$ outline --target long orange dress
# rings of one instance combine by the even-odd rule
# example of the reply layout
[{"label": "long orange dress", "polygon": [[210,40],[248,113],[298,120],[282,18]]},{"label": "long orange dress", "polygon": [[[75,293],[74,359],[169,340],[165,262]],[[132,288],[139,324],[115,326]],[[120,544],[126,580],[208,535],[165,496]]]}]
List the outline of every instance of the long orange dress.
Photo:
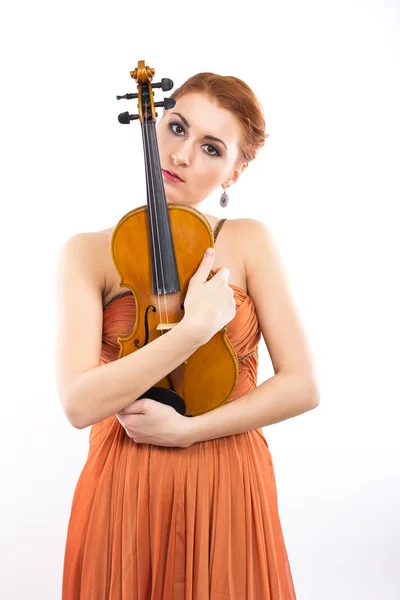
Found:
[{"label": "long orange dress", "polygon": [[[62,600],[296,600],[295,593],[280,522],[272,458],[262,429],[197,443],[187,448],[169,447],[134,443],[114,415],[91,426],[88,456],[76,486],[67,533],[62,586]],[[233,284],[237,313],[227,327],[227,334],[237,354],[239,365],[238,383],[232,401],[257,386],[258,346],[261,335],[254,305],[250,297]],[[117,336],[131,332],[135,319],[134,298],[130,292],[122,292],[107,303],[104,312],[102,364],[115,360],[119,350]],[[225,219],[218,223],[214,233],[215,238]]]}]

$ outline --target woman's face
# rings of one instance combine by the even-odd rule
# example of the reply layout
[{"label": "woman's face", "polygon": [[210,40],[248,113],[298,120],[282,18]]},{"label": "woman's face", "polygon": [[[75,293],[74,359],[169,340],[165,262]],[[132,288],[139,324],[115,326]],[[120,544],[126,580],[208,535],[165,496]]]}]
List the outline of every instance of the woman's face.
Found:
[{"label": "woman's face", "polygon": [[[219,186],[236,181],[247,164],[238,164],[239,145],[241,137],[241,129],[233,115],[227,110],[219,107],[213,99],[204,94],[192,92],[179,98],[173,108],[165,111],[157,126],[157,136],[167,202],[189,206],[195,208]],[[169,173],[176,174],[181,179],[171,178]]]}]

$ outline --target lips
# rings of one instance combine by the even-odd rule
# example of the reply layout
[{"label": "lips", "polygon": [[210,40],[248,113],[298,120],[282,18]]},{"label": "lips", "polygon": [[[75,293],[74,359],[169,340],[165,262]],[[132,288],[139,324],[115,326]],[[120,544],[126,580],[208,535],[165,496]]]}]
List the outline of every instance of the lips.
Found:
[{"label": "lips", "polygon": [[163,169],[162,170],[163,174],[167,180],[174,182],[183,182],[182,178],[177,174],[171,171],[170,171]]}]

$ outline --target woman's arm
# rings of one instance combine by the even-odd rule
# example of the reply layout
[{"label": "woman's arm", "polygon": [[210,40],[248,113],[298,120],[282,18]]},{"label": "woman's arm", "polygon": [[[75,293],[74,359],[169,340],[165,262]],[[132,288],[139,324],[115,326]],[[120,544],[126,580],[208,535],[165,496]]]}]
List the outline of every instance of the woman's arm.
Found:
[{"label": "woman's arm", "polygon": [[166,334],[140,349],[122,358],[104,365],[100,364],[103,320],[102,294],[103,276],[102,270],[95,259],[96,249],[93,237],[86,234],[79,234],[69,239],[60,252],[58,264],[58,325],[56,349],[56,374],[58,390],[63,409],[68,419],[73,426],[81,430],[119,412],[180,365],[201,346],[193,332],[194,327],[187,327],[183,320]]},{"label": "woman's arm", "polygon": [[236,434],[251,430],[260,428],[297,416],[314,408],[319,404],[317,389],[312,379],[308,378],[306,374],[283,372],[275,375],[239,398],[204,414],[188,420],[186,436],[186,445]]},{"label": "woman's arm", "polygon": [[306,336],[295,308],[289,289],[277,247],[265,224],[254,219],[243,219],[241,230],[244,241],[244,263],[249,294],[253,300],[261,331],[272,361],[275,375],[239,398],[207,413],[190,419],[188,434],[188,444],[235,434],[269,425],[301,414],[319,405],[319,393],[310,350],[306,341]]}]

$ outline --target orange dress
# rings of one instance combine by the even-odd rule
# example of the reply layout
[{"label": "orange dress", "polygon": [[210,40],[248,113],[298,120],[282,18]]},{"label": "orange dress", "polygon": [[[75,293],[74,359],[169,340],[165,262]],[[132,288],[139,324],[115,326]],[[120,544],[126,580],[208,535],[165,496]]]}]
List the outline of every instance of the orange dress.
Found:
[{"label": "orange dress", "polygon": [[[262,429],[196,443],[187,448],[169,447],[134,443],[114,415],[91,427],[87,459],[77,483],[73,499],[66,541],[61,600],[296,600],[295,593],[280,522],[272,458]],[[233,284],[237,313],[227,327],[227,334],[237,354],[239,365],[239,379],[231,402],[257,386],[258,346],[261,335],[254,305],[250,297]],[[135,319],[135,303],[131,292],[123,292],[107,303],[104,314],[101,364],[116,360],[119,349],[117,336],[131,332]]]}]

